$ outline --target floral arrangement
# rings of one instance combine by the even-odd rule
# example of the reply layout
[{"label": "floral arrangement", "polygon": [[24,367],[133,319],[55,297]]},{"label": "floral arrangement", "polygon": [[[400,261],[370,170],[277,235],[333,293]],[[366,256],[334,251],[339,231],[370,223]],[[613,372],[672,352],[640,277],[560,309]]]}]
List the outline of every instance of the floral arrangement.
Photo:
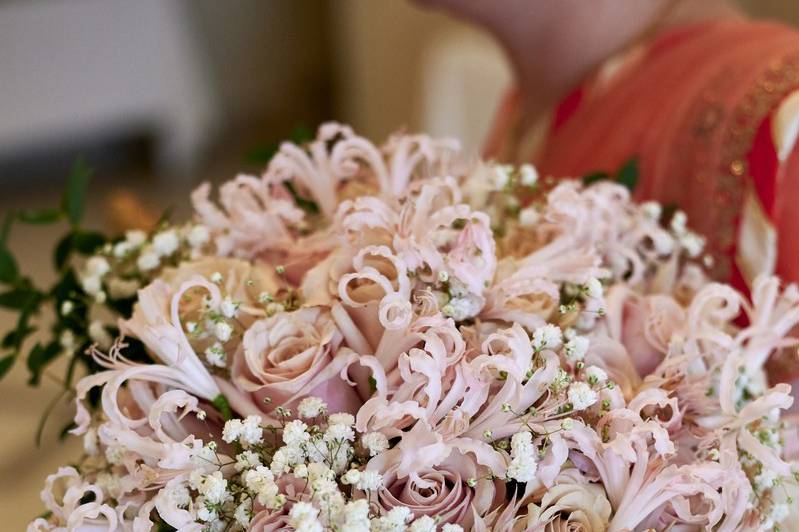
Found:
[{"label": "floral arrangement", "polygon": [[29,530],[323,531],[734,530],[778,529],[789,513],[799,454],[797,427],[781,415],[793,402],[788,384],[769,385],[763,367],[770,356],[797,343],[787,335],[799,321],[799,290],[766,276],[757,280],[749,298],[704,276],[703,239],[688,229],[685,214],[653,203],[634,204],[626,187],[610,180],[557,180],[539,177],[535,169],[463,161],[453,141],[400,134],[379,148],[340,124],[325,124],[307,145],[283,144],[261,177],[241,175],[221,186],[216,202],[205,184],[192,194],[195,217],[184,225],[161,225],[152,235],[137,231],[99,246],[81,266],[71,288],[53,300],[62,317],[81,310],[94,317],[59,326],[55,350],[81,348],[88,372],[74,387],[77,411],[71,433],[84,439],[85,456],[47,478],[41,497],[49,513],[31,523]]}]

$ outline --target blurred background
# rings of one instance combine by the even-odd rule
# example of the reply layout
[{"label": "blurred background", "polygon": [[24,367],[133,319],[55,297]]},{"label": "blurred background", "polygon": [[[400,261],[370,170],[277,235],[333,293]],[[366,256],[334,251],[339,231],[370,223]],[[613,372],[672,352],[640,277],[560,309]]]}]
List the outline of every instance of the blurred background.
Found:
[{"label": "blurred background", "polygon": [[[267,148],[302,126],[313,130],[320,122],[332,119],[349,123],[361,134],[378,140],[398,129],[458,136],[469,151],[478,149],[510,74],[499,49],[483,35],[439,14],[420,11],[404,0],[136,0],[0,0],[0,219],[11,209],[55,206],[71,163],[81,153],[96,170],[88,211],[88,226],[112,230],[120,215],[135,219],[138,210],[125,200],[134,194],[154,213],[173,207],[176,218],[187,214],[187,192],[200,181],[224,181],[239,172],[258,172]],[[0,511],[4,530],[19,530],[42,510],[37,496],[45,476],[80,453],[78,441],[57,442],[57,433],[72,414],[71,404],[58,405],[44,432],[42,449],[33,444],[40,416],[58,386],[45,380],[38,390],[27,389],[25,364],[18,364],[0,384]],[[15,226],[9,242],[25,272],[42,282],[50,281],[51,250],[61,229]],[[752,14],[799,24],[799,3],[794,0],[750,0],[741,2]],[[11,316],[0,309],[0,332],[12,327]]]}]

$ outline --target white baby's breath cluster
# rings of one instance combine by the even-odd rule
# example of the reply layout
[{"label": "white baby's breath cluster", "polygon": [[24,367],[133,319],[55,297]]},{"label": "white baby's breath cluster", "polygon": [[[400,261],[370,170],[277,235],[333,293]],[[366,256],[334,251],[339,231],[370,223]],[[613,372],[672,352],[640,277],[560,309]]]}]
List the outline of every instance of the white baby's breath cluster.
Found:
[{"label": "white baby's breath cluster", "polygon": [[[354,429],[355,418],[349,413],[327,414],[327,405],[320,398],[311,396],[300,401],[297,410],[302,418],[316,421],[310,425],[298,418],[290,419],[290,412],[285,408],[281,426],[264,426],[262,417],[254,416],[226,421],[222,431],[222,440],[240,449],[233,462],[235,473],[228,475],[227,460],[220,456],[215,445],[205,446],[195,459],[202,467],[193,473],[186,485],[172,490],[179,506],[197,508],[198,521],[206,524],[209,530],[247,528],[252,517],[253,504],[280,512],[288,504],[288,523],[296,530],[316,531],[331,530],[363,532],[386,530],[396,531],[437,530],[452,532],[461,531],[461,527],[448,524],[438,528],[436,521],[425,516],[415,518],[408,508],[398,506],[383,516],[374,513],[369,501],[384,485],[379,472],[362,467],[367,459],[388,449],[388,439],[380,432],[358,434]],[[288,478],[308,485],[310,499],[298,500],[282,487],[291,482]],[[270,444],[264,437],[265,429],[280,438],[276,444]],[[350,490],[365,494],[365,498],[350,498]]]}]

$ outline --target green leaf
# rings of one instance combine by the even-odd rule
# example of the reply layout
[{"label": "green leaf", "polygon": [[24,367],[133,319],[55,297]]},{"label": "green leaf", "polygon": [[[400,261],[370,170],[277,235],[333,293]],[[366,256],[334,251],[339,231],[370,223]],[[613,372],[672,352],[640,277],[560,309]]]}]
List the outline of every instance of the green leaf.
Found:
[{"label": "green leaf", "polygon": [[314,132],[308,125],[303,123],[299,123],[293,128],[289,138],[295,143],[299,144],[310,141],[314,139]]},{"label": "green leaf", "polygon": [[289,181],[284,181],[283,184],[292,196],[296,205],[301,209],[310,214],[319,214],[319,208],[317,204],[311,200],[310,200],[299,195],[293,182]]},{"label": "green leaf", "polygon": [[5,217],[3,223],[1,228],[0,226],[0,242],[7,242],[9,234],[15,218],[14,212],[9,212]]},{"label": "green leaf", "polygon": [[91,231],[75,231],[72,235],[72,245],[74,249],[83,254],[88,255],[92,254],[101,246],[106,242],[106,238],[102,233]]},{"label": "green leaf", "polygon": [[34,386],[39,384],[41,378],[41,374],[47,365],[55,359],[60,352],[60,345],[54,341],[44,346],[40,343],[36,344],[28,356],[27,365],[31,373],[29,384]]},{"label": "green leaf", "polygon": [[232,411],[228,401],[223,394],[219,394],[213,399],[212,403],[217,409],[225,421],[232,419]]},{"label": "green leaf", "polygon": [[0,359],[0,379],[2,379],[9,371],[13,365],[16,359],[16,354],[10,354]]},{"label": "green leaf", "polygon": [[247,162],[259,165],[267,165],[269,162],[279,149],[279,143],[271,143],[266,145],[257,147],[251,150],[246,157]]},{"label": "green leaf", "polygon": [[589,186],[593,184],[598,182],[603,181],[610,179],[609,174],[605,172],[593,172],[583,177],[582,181],[585,186]]},{"label": "green leaf", "polygon": [[[262,165],[268,164],[270,161],[279,150],[280,146],[280,142],[273,142],[255,148],[248,154],[247,159],[250,163]],[[314,131],[305,124],[300,123],[294,127],[288,137],[294,144],[301,144],[310,141],[314,139]]]},{"label": "green leaf", "polygon": [[29,325],[26,320],[21,320],[16,329],[10,331],[5,335],[0,343],[0,346],[7,349],[12,348],[16,348],[21,345],[24,340],[31,334],[38,329]]},{"label": "green leaf", "polygon": [[18,310],[22,310],[26,309],[33,310],[41,301],[42,296],[39,292],[32,288],[23,287],[19,287],[0,294],[0,307]]},{"label": "green leaf", "polygon": [[53,258],[56,270],[61,271],[67,263],[72,250],[73,243],[71,232],[62,238],[55,247]]},{"label": "green leaf", "polygon": [[635,188],[638,182],[639,174],[638,161],[636,157],[633,157],[624,164],[619,170],[617,174],[617,182],[627,188],[632,192]]},{"label": "green leaf", "polygon": [[68,219],[73,226],[77,226],[83,217],[85,206],[86,191],[88,184],[93,172],[83,158],[79,157],[73,165],[68,179],[67,186],[62,199],[62,207]]},{"label": "green leaf", "polygon": [[18,219],[23,222],[30,224],[48,224],[53,223],[61,219],[63,215],[63,211],[59,209],[39,209],[37,210],[31,210],[23,211],[18,214]]},{"label": "green leaf", "polygon": [[16,261],[3,240],[0,240],[0,282],[8,284],[12,284],[18,280],[19,273],[18,267]]}]

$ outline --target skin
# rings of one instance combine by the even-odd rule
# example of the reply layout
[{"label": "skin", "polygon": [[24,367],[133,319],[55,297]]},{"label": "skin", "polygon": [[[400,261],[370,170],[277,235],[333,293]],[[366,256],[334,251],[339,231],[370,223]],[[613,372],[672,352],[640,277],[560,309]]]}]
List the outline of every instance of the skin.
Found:
[{"label": "skin", "polygon": [[711,19],[741,17],[740,12],[726,0],[554,0],[414,0],[420,6],[442,10],[457,18],[478,26],[493,36],[505,50],[514,68],[517,83],[523,95],[524,116],[530,123],[555,104],[608,58],[640,40],[648,38],[669,27]]}]

